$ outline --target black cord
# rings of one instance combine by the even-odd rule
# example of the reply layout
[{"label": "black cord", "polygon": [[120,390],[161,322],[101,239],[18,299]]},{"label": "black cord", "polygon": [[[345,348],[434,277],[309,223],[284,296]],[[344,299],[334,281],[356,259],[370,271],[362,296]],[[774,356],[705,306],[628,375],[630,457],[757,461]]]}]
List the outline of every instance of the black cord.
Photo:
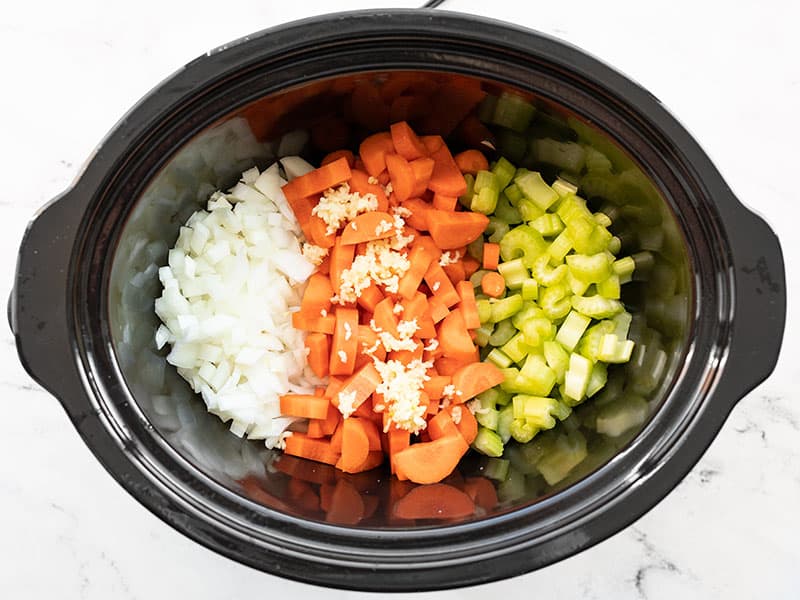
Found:
[{"label": "black cord", "polygon": [[420,8],[434,8],[439,6],[446,0],[429,0]]}]

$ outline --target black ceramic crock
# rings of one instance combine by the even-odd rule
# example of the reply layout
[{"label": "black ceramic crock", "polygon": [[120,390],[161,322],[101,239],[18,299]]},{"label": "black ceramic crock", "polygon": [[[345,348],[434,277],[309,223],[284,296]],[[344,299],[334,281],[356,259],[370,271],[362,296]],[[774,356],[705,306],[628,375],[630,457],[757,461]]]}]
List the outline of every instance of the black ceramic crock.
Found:
[{"label": "black ceramic crock", "polygon": [[[78,432],[108,471],[132,495],[171,526],[225,556],[261,570],[316,585],[375,591],[429,590],[483,583],[537,569],[592,546],[639,518],[677,485],[707,449],[737,401],[772,372],[781,344],[785,316],[784,270],[778,241],[765,222],[741,205],[697,143],[651,94],[601,62],[553,38],[483,18],[433,11],[373,11],[325,16],[269,29],[210,52],[187,65],[149,93],[124,117],[100,144],[71,189],[45,206],[28,226],[21,248],[9,310],[21,360],[30,374],[60,400]],[[629,156],[661,196],[663,223],[669,221],[685,263],[685,325],[677,333],[663,384],[650,397],[653,414],[634,436],[558,489],[532,491],[486,514],[444,523],[400,523],[387,517],[375,517],[358,525],[337,524],[304,514],[280,498],[289,475],[274,467],[275,455],[254,442],[239,442],[190,398],[172,415],[169,394],[156,401],[139,378],[146,370],[126,345],[138,335],[150,345],[153,321],[142,324],[118,307],[137,304],[133,286],[141,286],[127,266],[138,248],[128,232],[135,208],[171,159],[199,133],[211,130],[254,101],[303,84],[354,74],[415,70],[429,73],[449,72],[477,78],[499,88],[511,88],[551,103],[606,136]],[[174,242],[179,211],[141,227],[152,233],[154,242],[143,245],[163,265],[166,247]],[[348,483],[383,502],[393,483],[384,473]],[[240,482],[256,464],[263,486],[255,494]],[[150,287],[156,281],[154,268],[132,267]],[[152,294],[143,296],[142,314],[152,311]],[[159,385],[176,376],[156,370]],[[200,199],[191,198],[178,208],[200,207]],[[311,469],[324,483],[329,474]]]}]

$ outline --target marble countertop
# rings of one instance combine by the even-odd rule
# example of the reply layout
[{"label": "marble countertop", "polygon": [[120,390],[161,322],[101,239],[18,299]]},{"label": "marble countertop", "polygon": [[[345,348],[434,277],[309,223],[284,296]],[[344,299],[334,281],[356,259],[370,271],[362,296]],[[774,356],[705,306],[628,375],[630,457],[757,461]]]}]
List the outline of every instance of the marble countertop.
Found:
[{"label": "marble countertop", "polygon": [[[800,135],[800,37],[796,32],[800,9],[796,2],[589,1],[525,3],[512,1],[449,0],[446,8],[514,20],[582,47],[636,79],[664,102],[704,146],[738,196],[771,223],[783,242],[790,299],[800,292],[797,173]],[[774,375],[739,403],[711,447],[686,479],[650,513],[612,538],[572,558],[532,574],[483,587],[425,595],[438,599],[479,597],[620,599],[727,598],[797,598],[800,590],[800,410],[793,390],[800,382],[794,334],[800,334],[800,319],[790,303],[784,350]],[[0,98],[0,167],[4,189],[0,201],[0,266],[6,299],[12,280],[17,249],[26,222],[42,204],[67,187],[102,136],[135,101],[178,67],[208,49],[267,26],[335,9],[370,8],[371,0],[315,1],[278,3],[250,0],[227,0],[224,13],[207,3],[145,0],[125,7],[99,0],[48,1],[9,4],[0,16],[0,53],[4,85]],[[309,599],[323,590],[265,575],[221,557],[175,532],[141,506],[110,478],[77,435],[57,401],[29,379],[18,362],[11,334],[0,328],[0,386],[5,411],[0,442],[0,594],[5,598],[114,599],[190,597],[198,600],[280,594]],[[327,598],[362,598],[364,594],[326,590]],[[376,4],[411,7],[415,0],[384,0]]]}]

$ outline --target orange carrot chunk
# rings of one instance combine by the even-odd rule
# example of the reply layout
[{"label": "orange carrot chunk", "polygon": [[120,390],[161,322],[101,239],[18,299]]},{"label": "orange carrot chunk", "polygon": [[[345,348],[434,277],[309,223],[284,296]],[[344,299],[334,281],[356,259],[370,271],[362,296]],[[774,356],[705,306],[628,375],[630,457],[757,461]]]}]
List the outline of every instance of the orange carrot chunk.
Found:
[{"label": "orange carrot chunk", "polygon": [[439,482],[452,472],[468,449],[468,445],[461,436],[452,435],[428,442],[415,444],[394,454],[395,469],[397,473],[418,484],[430,484]]},{"label": "orange carrot chunk", "polygon": [[378,182],[370,183],[370,175],[363,171],[354,168],[351,172],[351,178],[348,183],[349,183],[351,193],[357,193],[361,195],[372,194],[376,197],[378,203],[377,208],[378,211],[387,211],[389,206],[388,199],[383,188]]},{"label": "orange carrot chunk", "polygon": [[358,346],[358,312],[356,308],[337,307],[335,311],[336,326],[333,335],[329,365],[329,374],[334,375],[349,375],[353,373]]},{"label": "orange carrot chunk", "polygon": [[409,226],[421,231],[427,231],[427,213],[430,207],[426,202],[418,198],[411,198],[402,202],[401,206],[411,212],[409,216],[404,217],[405,221]]},{"label": "orange carrot chunk", "polygon": [[308,364],[317,377],[323,377],[327,376],[329,369],[330,347],[329,337],[323,333],[313,332],[306,335],[305,345],[309,352],[307,359]]},{"label": "orange carrot chunk", "polygon": [[484,293],[488,296],[496,298],[501,296],[505,290],[505,281],[502,275],[496,272],[490,272],[485,274],[481,281],[481,287]]},{"label": "orange carrot chunk", "polygon": [[311,438],[301,433],[295,432],[287,438],[284,450],[285,453],[294,456],[328,464],[335,465],[339,459],[339,452],[334,451],[331,442]]},{"label": "orange carrot chunk", "polygon": [[327,416],[328,399],[322,396],[295,394],[280,395],[280,414],[297,417],[315,419],[325,419]]},{"label": "orange carrot chunk", "polygon": [[467,188],[465,179],[454,160],[447,146],[443,144],[436,150],[431,152],[430,156],[435,162],[434,168],[428,186],[433,192],[449,196],[459,197],[465,193]]},{"label": "orange carrot chunk", "polygon": [[309,314],[302,311],[292,313],[292,323],[294,328],[302,331],[323,333],[326,334],[333,334],[335,329],[335,318],[331,315],[322,316],[318,313],[313,313]]},{"label": "orange carrot chunk", "polygon": [[488,162],[483,153],[478,150],[470,149],[457,154],[454,159],[461,172],[465,174],[468,173],[473,175],[482,170],[487,171],[489,167]]},{"label": "orange carrot chunk", "polygon": [[375,134],[364,139],[359,146],[359,154],[369,175],[376,177],[386,168],[385,154],[395,152],[394,146],[390,132],[384,132]]},{"label": "orange carrot chunk", "polygon": [[452,406],[448,409],[453,415],[453,411],[460,409],[460,413],[458,421],[456,425],[462,437],[467,444],[471,444],[477,436],[478,428],[478,424],[476,419],[470,410],[465,406]]},{"label": "orange carrot chunk", "polygon": [[438,262],[434,262],[429,267],[424,277],[425,282],[435,297],[438,297],[448,308],[458,303],[460,299],[458,294],[455,288],[445,272]]},{"label": "orange carrot chunk", "polygon": [[469,334],[464,320],[463,313],[459,310],[455,310],[450,312],[440,324],[438,331],[438,339],[444,356],[464,362],[472,362],[474,358],[476,349]]},{"label": "orange carrot chunk", "polygon": [[387,238],[394,235],[393,218],[389,213],[377,211],[363,213],[359,215],[345,226],[342,232],[341,239],[341,243],[347,245],[357,244],[379,239]]},{"label": "orange carrot chunk", "polygon": [[347,472],[352,472],[367,459],[369,451],[369,440],[361,420],[357,418],[352,417],[345,419],[343,423],[342,444],[342,451],[340,459],[337,463],[335,467]]},{"label": "orange carrot chunk", "polygon": [[352,170],[355,160],[355,158],[353,154],[350,150],[342,149],[340,150],[336,150],[326,155],[321,161],[321,165],[325,165],[335,161],[341,158],[345,158],[345,159]]},{"label": "orange carrot chunk", "polygon": [[470,281],[462,281],[455,286],[460,299],[460,303],[459,307],[462,312],[467,329],[478,329],[481,325],[477,305],[474,293],[474,289]]},{"label": "orange carrot chunk", "polygon": [[385,154],[386,167],[390,177],[393,193],[400,203],[411,197],[415,188],[416,182],[416,177],[414,171],[408,161],[401,156],[396,154]]},{"label": "orange carrot chunk", "polygon": [[486,228],[489,222],[488,217],[480,213],[466,212],[451,212],[434,209],[430,209],[428,216],[428,226],[431,236],[438,247],[444,250],[456,249],[467,245],[479,237]]},{"label": "orange carrot chunk", "polygon": [[431,158],[423,157],[412,161],[409,163],[414,175],[415,181],[415,186],[411,194],[413,196],[420,196],[424,194],[427,188],[434,169],[435,163]]},{"label": "orange carrot chunk", "polygon": [[333,294],[333,289],[331,283],[330,278],[319,273],[314,273],[309,279],[301,303],[301,311],[310,314],[320,313],[323,310],[328,311],[331,307],[331,298]]},{"label": "orange carrot chunk", "polygon": [[316,194],[320,194],[329,188],[335,187],[351,178],[351,170],[345,156],[310,172],[294,179],[281,188],[288,200],[297,200],[303,198],[307,198]]},{"label": "orange carrot chunk", "polygon": [[[373,363],[369,362],[360,369],[344,382],[342,386],[331,400],[332,404],[340,409],[340,412],[346,410],[346,414],[359,408],[372,394],[382,380]],[[342,407],[340,403],[340,398],[347,398],[350,407]]]},{"label": "orange carrot chunk", "polygon": [[390,131],[394,147],[397,154],[409,161],[415,160],[427,155],[427,149],[417,136],[409,125],[404,121],[391,124]]}]

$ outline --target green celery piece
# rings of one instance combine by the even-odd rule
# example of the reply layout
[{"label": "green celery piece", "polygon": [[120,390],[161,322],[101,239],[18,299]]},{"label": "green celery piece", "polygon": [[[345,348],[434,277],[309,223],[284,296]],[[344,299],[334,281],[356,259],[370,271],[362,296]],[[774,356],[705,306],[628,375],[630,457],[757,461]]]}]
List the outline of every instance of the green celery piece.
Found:
[{"label": "green celery piece", "polygon": [[649,404],[642,397],[630,394],[617,399],[601,407],[598,411],[596,419],[596,426],[598,433],[613,437],[617,437],[635,427],[642,426],[649,413]]},{"label": "green celery piece", "polygon": [[546,211],[551,205],[559,199],[558,193],[544,181],[538,172],[530,172],[515,180],[516,185],[519,187],[525,197],[535,203],[542,211]]},{"label": "green celery piece", "polygon": [[511,183],[504,189],[504,193],[512,205],[516,207],[519,201],[523,199],[523,195],[516,183]]},{"label": "green celery piece", "polygon": [[538,285],[535,279],[529,278],[523,281],[521,285],[521,295],[525,301],[538,299]]},{"label": "green celery piece", "polygon": [[499,411],[497,432],[504,444],[506,444],[511,438],[511,425],[513,421],[513,407],[510,401],[511,395],[508,394],[509,402]]},{"label": "green celery piece", "polygon": [[472,211],[488,215],[494,213],[500,195],[496,189],[486,187],[473,194],[469,208]]},{"label": "green celery piece", "polygon": [[496,216],[492,216],[489,220],[485,233],[489,234],[488,241],[492,243],[499,243],[508,232],[510,228],[506,222]]},{"label": "green celery piece", "polygon": [[565,228],[553,241],[548,248],[548,254],[550,258],[550,264],[554,266],[563,263],[565,257],[573,247],[572,241],[568,232]]},{"label": "green celery piece", "polygon": [[476,173],[474,185],[474,191],[477,192],[487,188],[491,189],[498,193],[502,190],[496,175],[490,171],[482,170]]},{"label": "green celery piece", "polygon": [[469,174],[465,174],[464,177],[466,185],[466,190],[464,194],[458,198],[459,202],[465,209],[470,209],[474,193],[474,187],[475,179],[473,175]]},{"label": "green celery piece", "polygon": [[529,442],[539,431],[539,429],[524,419],[514,418],[510,426],[511,436],[518,442],[523,444]]},{"label": "green celery piece", "polygon": [[482,324],[487,323],[491,323],[492,308],[491,304],[489,300],[477,300],[476,304],[478,311],[479,319]]},{"label": "green celery piece", "polygon": [[481,393],[477,396],[482,406],[506,406],[511,400],[511,394],[505,392],[496,386]]},{"label": "green celery piece", "polygon": [[576,195],[571,195],[563,198],[556,211],[556,213],[567,226],[574,220],[581,219],[590,219],[594,225],[592,213],[587,207],[584,199]]},{"label": "green celery piece", "polygon": [[547,213],[531,221],[529,224],[535,229],[544,237],[552,237],[561,233],[564,229],[564,225],[558,215],[550,213]]},{"label": "green celery piece", "polygon": [[490,344],[491,336],[493,332],[491,326],[487,326],[483,326],[475,330],[475,342],[479,347],[484,347]]},{"label": "green celery piece", "polygon": [[489,344],[496,349],[502,346],[510,340],[517,332],[517,330],[512,323],[511,319],[509,318],[496,323],[494,331],[489,339]]},{"label": "green celery piece", "polygon": [[482,408],[475,413],[476,421],[483,427],[484,427],[495,432],[498,426],[499,412],[496,408],[488,408],[484,409]]},{"label": "green celery piece", "polygon": [[596,288],[599,295],[605,298],[612,299],[620,299],[621,295],[621,285],[619,276],[612,274],[604,280],[596,284]]},{"label": "green celery piece", "polygon": [[585,396],[592,368],[592,361],[576,353],[571,353],[569,366],[565,375],[565,380],[564,389],[565,399],[571,407],[581,402]]},{"label": "green celery piece", "polygon": [[604,335],[599,341],[597,355],[598,359],[608,363],[624,363],[629,361],[635,345],[632,340],[620,340],[618,336],[613,333],[609,333]]},{"label": "green celery piece", "polygon": [[486,357],[486,361],[490,362],[499,368],[507,368],[511,366],[513,361],[503,352],[498,348],[492,348]]},{"label": "green celery piece", "polygon": [[521,218],[523,221],[530,222],[546,213],[540,208],[530,199],[523,197],[517,204],[517,208]]},{"label": "green celery piece", "polygon": [[519,211],[510,201],[506,193],[504,192],[499,195],[497,204],[495,208],[494,215],[496,218],[510,226],[518,224],[522,222],[522,218]]},{"label": "green celery piece", "polygon": [[497,178],[499,189],[505,189],[513,179],[516,172],[516,167],[504,157],[500,157],[492,168],[492,172]]},{"label": "green celery piece", "polygon": [[523,498],[527,495],[526,482],[524,474],[514,469],[510,469],[506,480],[499,484],[497,488],[498,499],[503,503],[509,503],[517,501]]},{"label": "green celery piece", "polygon": [[566,180],[559,177],[551,186],[558,194],[562,198],[572,195],[576,195],[578,191],[578,187],[572,183]]},{"label": "green celery piece", "polygon": [[481,462],[481,471],[483,475],[489,479],[500,482],[505,481],[509,473],[510,461],[506,459],[487,457]]},{"label": "green celery piece", "polygon": [[612,225],[612,221],[609,216],[599,211],[594,213],[593,217],[596,223],[600,226],[608,228]]},{"label": "green celery piece", "polygon": [[586,153],[584,149],[581,145],[574,142],[560,142],[550,138],[532,140],[530,146],[531,153],[536,161],[549,164],[574,173],[580,173],[584,166]]},{"label": "green celery piece", "polygon": [[607,381],[607,364],[598,361],[593,365],[586,391],[587,398],[591,398],[603,388]]},{"label": "green celery piece", "polygon": [[509,289],[520,289],[523,281],[530,277],[530,273],[523,263],[522,259],[518,258],[510,261],[500,263],[497,270],[504,278],[506,285]]},{"label": "green celery piece", "polygon": [[521,330],[525,322],[529,319],[544,316],[544,312],[537,305],[535,301],[528,300],[524,301],[522,309],[512,317],[512,323],[517,329]]},{"label": "green celery piece", "polygon": [[566,262],[572,276],[581,281],[589,283],[598,283],[608,278],[611,274],[611,267],[609,259],[606,254],[601,252],[592,255],[576,254],[570,255],[566,257]]},{"label": "green celery piece", "polygon": [[576,349],[578,353],[592,361],[598,360],[598,354],[600,349],[601,341],[606,334],[613,333],[615,326],[613,322],[609,320],[603,320],[589,328],[583,335]]},{"label": "green celery piece", "polygon": [[[514,393],[514,386],[517,379],[519,375],[519,369],[512,367],[507,368],[502,368],[500,369],[504,376],[504,381],[500,383],[500,389],[505,392],[510,393]],[[523,357],[525,356],[523,353]]]},{"label": "green celery piece", "polygon": [[548,268],[549,258],[547,255],[542,255],[536,259],[531,267],[531,272],[534,279],[536,279],[537,283],[543,286],[553,286],[561,282],[567,274],[569,266],[562,264],[554,268]]},{"label": "green celery piece", "polygon": [[520,96],[509,92],[504,92],[498,97],[492,118],[492,123],[511,130],[518,133],[525,131],[528,127],[535,112],[534,106],[529,102]]},{"label": "green celery piece", "polygon": [[530,425],[540,430],[552,429],[556,423],[555,417],[551,413],[561,411],[558,401],[552,398],[530,395],[515,395],[512,400],[515,419],[523,419]]},{"label": "green celery piece", "polygon": [[503,442],[499,435],[493,431],[485,427],[479,427],[477,435],[475,439],[472,443],[472,448],[484,455],[497,458],[503,455]]},{"label": "green celery piece", "polygon": [[550,340],[555,337],[556,329],[551,320],[546,317],[533,317],[523,323],[521,330],[523,334],[523,338],[526,344],[532,347],[538,347],[542,345],[543,341]]},{"label": "green celery piece", "polygon": [[606,229],[598,225],[592,217],[579,216],[565,221],[568,233],[574,249],[580,254],[593,254],[603,252],[607,249],[608,244],[612,237],[611,233]]},{"label": "green celery piece", "polygon": [[569,286],[572,293],[576,295],[584,295],[592,284],[575,278],[572,274],[568,272],[567,277],[567,282]]},{"label": "green celery piece", "polygon": [[568,352],[572,352],[578,344],[585,331],[591,322],[590,318],[574,310],[571,310],[559,328],[554,340],[559,343]]},{"label": "green celery piece", "polygon": [[508,319],[521,310],[524,302],[520,294],[514,294],[491,303],[491,320],[495,323]]},{"label": "green celery piece", "polygon": [[551,391],[556,382],[556,374],[546,363],[544,359],[538,355],[529,355],[520,371],[520,378],[524,381],[524,385],[526,392],[535,396],[547,396]]},{"label": "green celery piece", "polygon": [[572,296],[571,303],[573,308],[584,315],[598,319],[604,319],[609,318],[623,311],[624,308],[620,301],[612,299],[608,299],[598,295],[588,297],[578,296]]},{"label": "green celery piece", "polygon": [[615,325],[614,334],[621,340],[627,339],[632,321],[632,315],[626,311],[624,311],[612,317],[612,321]]},{"label": "green celery piece", "polygon": [[524,335],[520,332],[511,339],[511,340],[501,347],[501,350],[516,363],[521,362],[533,349],[524,342]]},{"label": "green celery piece", "polygon": [[508,232],[499,242],[500,248],[500,253],[503,261],[510,261],[521,257],[526,267],[530,268],[535,260],[540,256],[546,253],[548,249],[548,245],[537,231],[528,225],[519,225]]},{"label": "green celery piece", "polygon": [[537,468],[550,486],[554,485],[565,478],[571,470],[583,461],[588,455],[586,440],[579,431],[574,431],[567,434],[560,434],[550,446],[537,464]]},{"label": "green celery piece", "polygon": [[557,341],[545,341],[543,344],[543,355],[548,366],[552,369],[556,376],[556,383],[561,384],[564,382],[565,374],[569,365],[569,352]]},{"label": "green celery piece", "polygon": [[569,312],[571,308],[570,298],[571,293],[567,285],[562,283],[540,289],[539,304],[546,316],[552,320],[560,319],[566,316]]},{"label": "green celery piece", "polygon": [[630,276],[634,272],[636,265],[635,261],[632,257],[628,256],[617,260],[612,264],[612,269],[614,273],[621,277],[624,276]]}]

